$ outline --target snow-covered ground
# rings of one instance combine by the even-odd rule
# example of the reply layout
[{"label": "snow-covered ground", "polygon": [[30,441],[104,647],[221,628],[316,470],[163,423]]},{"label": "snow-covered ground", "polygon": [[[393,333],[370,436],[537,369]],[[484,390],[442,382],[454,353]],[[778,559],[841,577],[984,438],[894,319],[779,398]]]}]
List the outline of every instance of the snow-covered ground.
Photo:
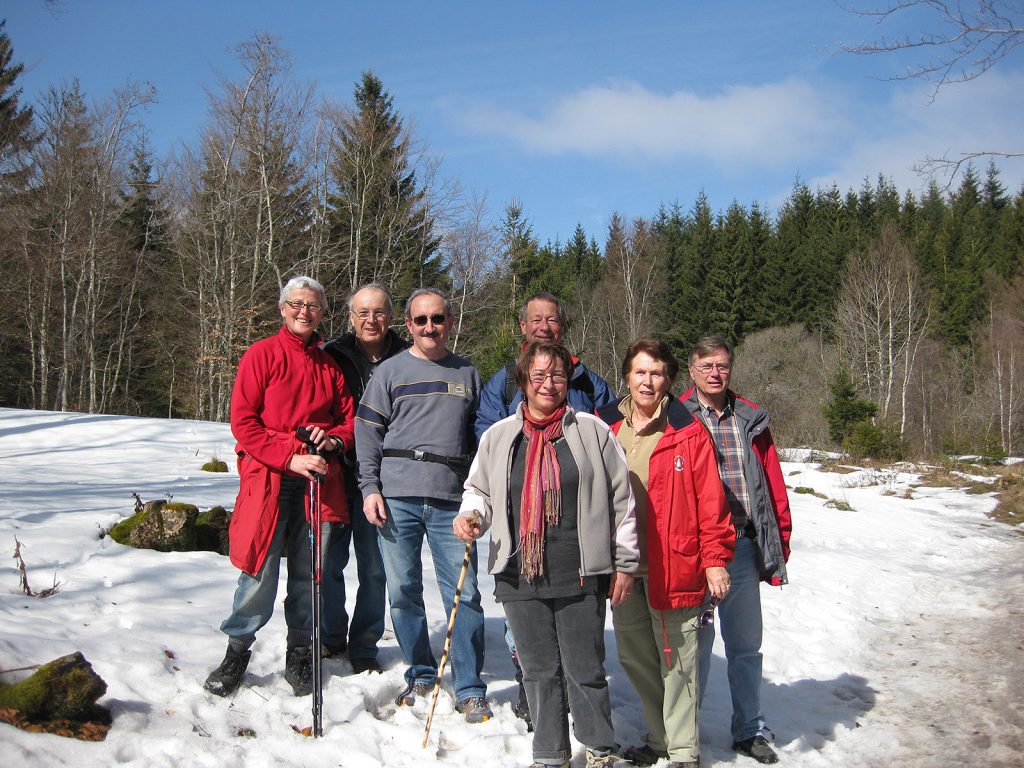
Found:
[{"label": "snow-covered ground", "polygon": [[[207,553],[163,554],[126,548],[99,534],[133,510],[132,494],[192,503],[202,508],[233,504],[238,476],[203,473],[199,467],[212,456],[231,460],[234,443],[225,424],[0,409],[0,549],[12,554],[17,536],[34,590],[60,582],[60,592],[46,600],[21,595],[14,559],[0,558],[0,670],[21,669],[80,649],[109,686],[102,703],[112,710],[115,722],[105,742],[89,743],[0,726],[0,753],[6,766],[397,766],[525,766],[531,762],[530,736],[509,709],[516,685],[501,635],[502,615],[490,596],[492,581],[484,576],[487,649],[485,676],[497,716],[486,724],[467,726],[443,693],[426,749],[421,749],[426,703],[398,710],[392,701],[402,685],[403,662],[389,630],[380,653],[385,674],[353,676],[346,661],[325,660],[324,738],[313,740],[295,731],[311,724],[310,698],[296,699],[282,676],[285,629],[280,609],[258,638],[245,683],[233,697],[222,699],[204,692],[201,682],[223,656],[225,641],[217,627],[228,611],[237,573],[226,558]],[[953,489],[916,487],[912,472],[823,473],[813,462],[785,462],[787,485],[815,489],[821,496],[791,493],[795,529],[788,587],[762,590],[765,618],[763,703],[784,766],[1023,765],[1021,686],[1024,679],[1021,531],[988,520],[994,498]],[[702,714],[703,765],[755,766],[729,749],[729,698],[719,645]],[[617,736],[625,743],[641,743],[643,727],[638,703],[617,661],[609,618],[607,663]],[[444,614],[434,584],[427,583],[426,596],[438,655],[444,638]],[[577,748],[573,765],[582,765],[582,750]],[[5,673],[6,682],[28,673]]]}]

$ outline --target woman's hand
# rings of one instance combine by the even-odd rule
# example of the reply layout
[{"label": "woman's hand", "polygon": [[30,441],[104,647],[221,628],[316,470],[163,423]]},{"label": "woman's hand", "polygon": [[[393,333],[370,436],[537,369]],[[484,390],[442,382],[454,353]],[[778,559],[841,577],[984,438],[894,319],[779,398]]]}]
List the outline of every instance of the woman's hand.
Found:
[{"label": "woman's hand", "polygon": [[291,457],[288,466],[289,470],[310,480],[314,480],[313,473],[318,473],[321,477],[326,475],[328,471],[328,466],[326,461],[322,456],[307,454],[296,454]]},{"label": "woman's hand", "polygon": [[309,439],[319,453],[329,453],[337,451],[343,448],[342,442],[330,435],[322,428],[307,424],[306,428],[309,434]]},{"label": "woman's hand", "polygon": [[708,586],[712,596],[721,600],[726,596],[730,588],[730,577],[726,568],[721,566],[713,566],[707,568],[705,573]]},{"label": "woman's hand", "polygon": [[631,595],[634,583],[634,578],[633,574],[620,572],[615,572],[612,577],[610,597],[612,606],[617,606],[622,603]]},{"label": "woman's hand", "polygon": [[460,539],[467,542],[479,539],[482,533],[479,521],[479,516],[468,516],[458,515],[453,520],[453,530],[456,536]]}]

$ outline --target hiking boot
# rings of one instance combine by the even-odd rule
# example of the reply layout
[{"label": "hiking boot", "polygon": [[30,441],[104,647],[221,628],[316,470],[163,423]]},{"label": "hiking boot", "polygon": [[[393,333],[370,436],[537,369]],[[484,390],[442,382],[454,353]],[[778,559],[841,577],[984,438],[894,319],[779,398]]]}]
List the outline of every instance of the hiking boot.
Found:
[{"label": "hiking boot", "polygon": [[467,699],[457,702],[455,706],[456,711],[463,713],[467,723],[475,724],[485,722],[493,717],[493,713],[486,701],[483,697],[469,697]]},{"label": "hiking boot", "polygon": [[325,643],[321,645],[322,651],[322,658],[334,658],[342,656],[347,652],[347,644],[343,643],[336,645]]},{"label": "hiking boot", "polygon": [[419,683],[408,683],[406,687],[397,697],[395,701],[397,706],[414,706],[417,696],[426,697],[430,692],[434,686],[424,682]]},{"label": "hiking boot", "polygon": [[773,764],[778,762],[778,757],[776,753],[772,748],[766,738],[762,734],[758,734],[751,738],[739,741],[733,743],[732,747],[734,751],[744,755],[750,756],[758,762],[764,764]]},{"label": "hiking boot", "polygon": [[229,644],[225,657],[219,666],[209,674],[203,686],[205,690],[219,696],[226,696],[234,692],[239,686],[251,657],[251,651],[247,650],[242,653],[237,653]]},{"label": "hiking boot", "polygon": [[615,762],[615,755],[610,752],[606,753],[598,753],[588,748],[586,751],[586,768],[614,768]]},{"label": "hiking boot", "polygon": [[285,679],[292,686],[295,696],[300,697],[310,695],[313,689],[312,653],[312,648],[308,646],[295,646],[287,650],[286,659]]},{"label": "hiking boot", "polygon": [[364,672],[377,673],[382,673],[382,668],[376,658],[354,658],[350,660],[353,670],[353,674],[360,674]]},{"label": "hiking boot", "polygon": [[669,755],[667,751],[654,749],[648,743],[638,747],[629,746],[618,748],[618,755],[621,759],[638,766],[650,766],[655,764],[662,759],[667,759]]}]

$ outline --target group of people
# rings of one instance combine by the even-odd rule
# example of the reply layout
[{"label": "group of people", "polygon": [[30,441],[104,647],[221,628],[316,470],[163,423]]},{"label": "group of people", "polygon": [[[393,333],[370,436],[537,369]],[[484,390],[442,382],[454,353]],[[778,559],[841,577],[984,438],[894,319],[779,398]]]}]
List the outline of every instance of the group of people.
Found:
[{"label": "group of people", "polygon": [[[298,696],[313,689],[309,483],[319,476],[322,519],[331,524],[323,558],[321,632],[323,655],[347,654],[354,672],[381,672],[376,650],[384,630],[385,593],[389,597],[391,622],[407,666],[397,706],[412,705],[434,687],[439,666],[432,650],[423,599],[422,546],[426,538],[445,610],[453,605],[465,553],[470,552],[449,652],[456,709],[472,724],[492,718],[484,681],[484,617],[478,585],[475,539],[491,534],[487,569],[494,579],[494,598],[502,606],[520,693],[512,707],[533,729],[533,768],[570,765],[569,712],[575,738],[586,746],[587,768],[611,767],[618,757],[643,766],[665,759],[673,768],[699,766],[698,710],[708,680],[717,613],[725,649],[733,708],[733,749],[762,763],[777,762],[760,704],[761,662],[760,582],[785,584],[791,524],[784,483],[766,412],[729,389],[733,352],[726,339],[712,335],[694,345],[687,366],[694,385],[679,399],[670,393],[681,369],[667,343],[650,337],[632,342],[621,365],[623,398],[561,344],[569,320],[559,298],[546,292],[530,297],[521,308],[522,351],[484,385],[474,365],[447,349],[454,319],[449,299],[437,289],[417,289],[404,305],[409,345],[392,329],[393,304],[385,285],[362,286],[348,300],[352,330],[325,345],[316,332],[327,306],[324,288],[310,277],[297,277],[285,284],[278,306],[284,322],[277,335],[253,344],[240,361],[231,403],[231,426],[236,438],[240,488],[229,531],[231,561],[241,570],[230,616],[220,626],[229,639],[225,658],[205,681],[208,692],[227,696],[240,686],[257,632],[272,616],[282,552],[287,551],[285,678]],[[619,661],[640,698],[648,737],[644,745],[622,748],[615,742],[606,673],[604,630],[609,603]],[[344,574],[351,545],[357,560],[358,590],[350,621],[345,606]]]}]

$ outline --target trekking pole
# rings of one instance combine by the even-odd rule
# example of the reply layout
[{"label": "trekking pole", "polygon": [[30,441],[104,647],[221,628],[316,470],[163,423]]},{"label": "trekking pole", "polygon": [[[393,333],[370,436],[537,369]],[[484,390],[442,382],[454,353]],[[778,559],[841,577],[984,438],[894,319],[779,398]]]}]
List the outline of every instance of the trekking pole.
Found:
[{"label": "trekking pole", "polygon": [[[470,540],[466,544],[465,553],[455,593],[447,630],[443,653],[438,668],[431,706],[429,711],[421,748],[426,748],[433,717],[439,695],[442,675],[449,655],[454,625],[461,597],[462,588],[468,572],[474,541]],[[479,524],[479,515],[475,513],[471,518],[474,525]]]},{"label": "trekking pole", "polygon": [[[322,720],[323,692],[321,667],[322,663],[320,633],[321,540],[322,514],[320,491],[320,484],[322,477],[319,473],[312,472],[313,479],[309,481],[310,509],[311,593],[312,603],[312,669],[313,685],[312,716],[313,720],[312,735],[317,738],[323,735]],[[297,431],[298,438],[304,441],[310,454],[319,455],[306,427],[300,427]]]}]

